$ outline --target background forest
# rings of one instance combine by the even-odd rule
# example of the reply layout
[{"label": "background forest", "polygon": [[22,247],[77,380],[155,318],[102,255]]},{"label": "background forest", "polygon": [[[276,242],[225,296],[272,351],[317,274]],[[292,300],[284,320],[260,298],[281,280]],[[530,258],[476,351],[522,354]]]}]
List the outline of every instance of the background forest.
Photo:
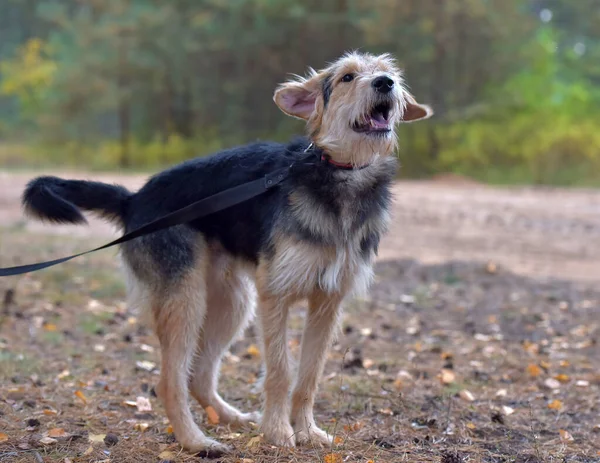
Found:
[{"label": "background forest", "polygon": [[302,130],[302,123],[283,116],[272,102],[273,88],[291,73],[304,73],[308,65],[319,69],[349,49],[394,53],[405,70],[408,85],[420,101],[433,105],[437,115],[429,122],[402,127],[400,154],[404,177],[424,177],[440,172],[453,172],[496,183],[536,183],[574,185],[599,185],[600,179],[600,2],[594,0],[172,0],[3,0],[0,4],[0,163],[5,167],[56,165],[93,169],[150,169],[258,138],[285,140]]}]

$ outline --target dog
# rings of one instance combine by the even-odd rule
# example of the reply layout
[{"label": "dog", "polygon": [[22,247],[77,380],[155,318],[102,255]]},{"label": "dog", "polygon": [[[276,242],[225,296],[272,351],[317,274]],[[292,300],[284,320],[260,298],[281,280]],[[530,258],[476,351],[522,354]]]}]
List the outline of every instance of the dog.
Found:
[{"label": "dog", "polygon": [[[433,115],[430,107],[418,103],[408,90],[392,56],[350,52],[317,73],[311,67],[306,77],[297,76],[276,88],[273,101],[286,114],[306,121],[307,134],[286,143],[256,142],[181,163],[150,178],[135,194],[120,186],[45,176],[30,181],[21,198],[26,212],[36,218],[61,223],[84,223],[81,210],[94,212],[128,232],[202,198],[261,177],[274,170],[292,165],[287,179],[253,199],[189,223],[147,235],[121,245],[120,251],[127,279],[129,304],[149,313],[161,348],[160,378],[156,389],[178,441],[188,451],[227,452],[228,447],[206,436],[194,421],[189,406],[190,394],[205,408],[212,405],[222,423],[259,423],[266,440],[280,447],[306,443],[331,445],[332,437],[316,425],[312,409],[327,350],[337,330],[344,298],[366,291],[373,277],[373,264],[380,240],[388,226],[392,184],[397,171],[396,150],[398,124],[425,119]],[[235,339],[255,316],[256,312],[265,367],[263,412],[244,413],[229,404],[216,392],[221,359]],[[305,299],[308,306],[295,383],[292,378],[285,326],[291,305]]]}]

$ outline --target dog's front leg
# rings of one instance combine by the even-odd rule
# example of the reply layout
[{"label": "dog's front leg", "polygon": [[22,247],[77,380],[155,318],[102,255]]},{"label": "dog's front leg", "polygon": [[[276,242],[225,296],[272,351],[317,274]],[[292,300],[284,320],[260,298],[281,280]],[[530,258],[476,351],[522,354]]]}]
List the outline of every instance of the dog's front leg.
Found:
[{"label": "dog's front leg", "polygon": [[325,363],[327,352],[339,319],[342,296],[338,294],[330,295],[318,290],[309,299],[309,307],[302,341],[301,356],[297,379],[292,396],[292,421],[296,436],[297,444],[308,442],[320,445],[331,445],[332,437],[316,426],[313,414],[313,407],[319,379]]},{"label": "dog's front leg", "polygon": [[291,383],[290,376],[290,364],[289,351],[287,343],[287,329],[286,325],[289,309],[289,301],[285,299],[280,299],[259,290],[259,316],[264,346],[263,350],[265,359],[266,373],[264,384],[265,404],[261,424],[261,429],[268,441],[279,446],[293,447],[295,443],[294,431],[290,423],[290,416],[289,393]]}]

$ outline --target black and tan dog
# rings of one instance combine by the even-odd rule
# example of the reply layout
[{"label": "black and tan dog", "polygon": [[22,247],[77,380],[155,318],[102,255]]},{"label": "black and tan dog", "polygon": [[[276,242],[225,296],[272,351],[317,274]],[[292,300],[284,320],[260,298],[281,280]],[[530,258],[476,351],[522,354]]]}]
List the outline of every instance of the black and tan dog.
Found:
[{"label": "black and tan dog", "polygon": [[[387,228],[391,186],[396,170],[396,124],[430,117],[431,109],[417,103],[404,87],[401,75],[390,55],[347,54],[323,70],[279,86],[273,98],[283,113],[307,120],[308,136],[286,144],[261,142],[226,150],[205,158],[190,160],[154,176],[135,194],[121,187],[93,182],[43,177],[31,181],[22,198],[27,211],[38,218],[59,222],[84,223],[80,209],[97,213],[128,231],[209,195],[258,178],[314,153],[314,157],[294,165],[286,181],[254,199],[190,223],[148,235],[123,245],[121,251],[129,285],[130,303],[150,313],[161,348],[162,357],[161,376],[157,390],[179,443],[188,450],[227,450],[225,446],[207,437],[193,420],[188,401],[190,393],[203,407],[212,406],[223,423],[258,421],[268,441],[284,447],[306,442],[330,444],[332,438],[315,424],[312,410],[319,379],[345,296],[366,290],[372,278],[372,267],[381,235]],[[257,308],[266,368],[264,384],[265,402],[263,413],[243,413],[222,400],[216,389],[221,359],[237,334],[246,327]],[[297,374],[290,401],[289,393],[292,385],[286,328],[289,307],[300,299],[308,299],[308,310]]]}]

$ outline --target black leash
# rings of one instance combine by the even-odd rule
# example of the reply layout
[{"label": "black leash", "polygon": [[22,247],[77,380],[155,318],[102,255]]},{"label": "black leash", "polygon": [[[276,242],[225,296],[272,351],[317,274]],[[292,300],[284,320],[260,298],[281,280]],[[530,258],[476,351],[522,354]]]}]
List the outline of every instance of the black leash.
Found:
[{"label": "black leash", "polygon": [[[26,265],[4,268],[0,268],[0,277],[18,275],[43,269],[65,262],[80,256],[104,249],[177,225],[184,224],[220,211],[241,203],[262,194],[283,181],[289,174],[293,164],[288,167],[282,168],[268,174],[261,178],[220,192],[195,202],[132,231],[111,242],[97,248],[69,256],[49,261]],[[303,161],[315,155],[312,153],[299,161]],[[312,143],[305,151],[306,153],[313,147]]]}]

